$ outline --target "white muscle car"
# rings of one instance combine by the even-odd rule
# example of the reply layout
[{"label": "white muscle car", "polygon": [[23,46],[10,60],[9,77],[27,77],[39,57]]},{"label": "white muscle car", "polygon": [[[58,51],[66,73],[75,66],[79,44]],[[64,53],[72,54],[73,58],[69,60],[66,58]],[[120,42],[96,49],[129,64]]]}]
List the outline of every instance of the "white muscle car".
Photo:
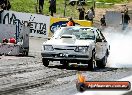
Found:
[{"label": "white muscle car", "polygon": [[64,67],[66,67],[70,64],[68,63],[72,63],[72,62],[80,64],[80,63],[87,64],[88,64],[88,69],[92,70],[94,67],[96,62],[96,66],[99,68],[103,68],[105,67],[107,62],[107,58],[109,54],[109,51],[110,47],[107,42],[105,38],[99,29],[92,27],[91,27],[71,26],[69,27],[63,27],[59,29],[56,31],[51,39],[43,43],[41,55],[42,55],[42,61],[44,66],[48,66],[50,61],[60,61],[61,65],[62,63]]}]

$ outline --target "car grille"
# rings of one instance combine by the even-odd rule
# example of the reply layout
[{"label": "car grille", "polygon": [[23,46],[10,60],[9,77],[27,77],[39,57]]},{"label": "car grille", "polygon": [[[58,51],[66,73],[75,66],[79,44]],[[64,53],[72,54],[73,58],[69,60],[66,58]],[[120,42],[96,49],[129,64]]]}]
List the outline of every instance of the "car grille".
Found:
[{"label": "car grille", "polygon": [[54,50],[75,50],[76,46],[65,46],[63,47],[54,47]]},{"label": "car grille", "polygon": [[73,49],[69,49],[57,48],[53,48],[56,50],[75,50]]}]

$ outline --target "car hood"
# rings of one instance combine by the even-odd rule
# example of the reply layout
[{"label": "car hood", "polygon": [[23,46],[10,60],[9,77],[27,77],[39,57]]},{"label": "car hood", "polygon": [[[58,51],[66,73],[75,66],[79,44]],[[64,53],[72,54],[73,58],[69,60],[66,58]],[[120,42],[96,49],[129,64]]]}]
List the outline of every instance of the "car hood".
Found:
[{"label": "car hood", "polygon": [[42,44],[45,45],[70,45],[68,46],[73,45],[73,46],[76,45],[74,46],[79,45],[83,45],[81,46],[85,45],[89,45],[94,43],[94,40],[81,40],[68,38],[66,39],[52,39],[47,41]]}]

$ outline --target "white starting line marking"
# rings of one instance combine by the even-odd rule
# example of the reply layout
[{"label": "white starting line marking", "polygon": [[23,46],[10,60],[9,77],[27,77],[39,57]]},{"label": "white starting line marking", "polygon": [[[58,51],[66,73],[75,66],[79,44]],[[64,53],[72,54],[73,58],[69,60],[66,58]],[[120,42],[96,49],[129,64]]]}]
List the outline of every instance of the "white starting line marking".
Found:
[{"label": "white starting line marking", "polygon": [[[126,91],[118,91],[120,90],[116,91],[86,91],[82,93],[78,93],[74,95],[122,95],[127,93],[131,91],[132,91],[132,87],[130,86],[131,87],[130,90]],[[116,81],[129,81],[132,85],[132,76],[128,76],[130,77],[126,77],[122,79]],[[131,95],[132,95],[132,94],[131,93]]]}]

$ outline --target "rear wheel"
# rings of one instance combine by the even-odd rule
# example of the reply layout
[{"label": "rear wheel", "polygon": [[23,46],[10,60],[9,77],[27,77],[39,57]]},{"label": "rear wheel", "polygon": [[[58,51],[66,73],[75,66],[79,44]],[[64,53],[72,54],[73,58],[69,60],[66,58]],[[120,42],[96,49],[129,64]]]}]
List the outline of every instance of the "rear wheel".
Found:
[{"label": "rear wheel", "polygon": [[101,60],[97,60],[96,62],[96,66],[99,68],[105,68],[107,61],[107,56],[105,55]]},{"label": "rear wheel", "polygon": [[48,67],[49,63],[49,60],[45,59],[42,59],[43,65],[46,67]]},{"label": "rear wheel", "polygon": [[24,56],[28,56],[29,51],[28,53],[28,51],[23,51],[22,54]]}]

